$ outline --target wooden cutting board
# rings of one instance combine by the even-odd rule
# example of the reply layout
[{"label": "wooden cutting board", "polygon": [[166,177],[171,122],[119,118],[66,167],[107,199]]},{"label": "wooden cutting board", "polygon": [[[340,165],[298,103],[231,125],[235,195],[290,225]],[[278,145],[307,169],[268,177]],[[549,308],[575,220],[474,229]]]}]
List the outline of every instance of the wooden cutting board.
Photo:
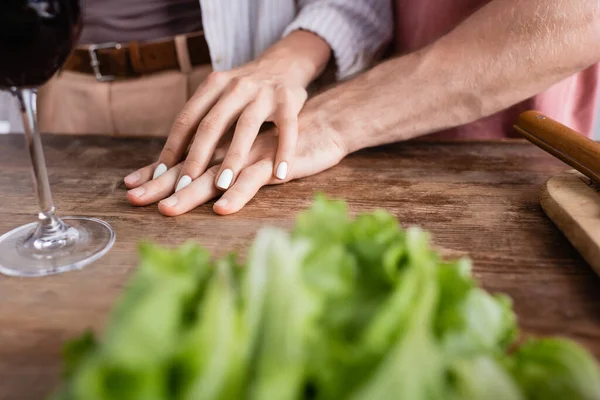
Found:
[{"label": "wooden cutting board", "polygon": [[600,275],[600,186],[589,178],[574,170],[570,170],[550,178],[543,187],[541,191],[541,205],[545,212],[552,220],[595,271]]}]

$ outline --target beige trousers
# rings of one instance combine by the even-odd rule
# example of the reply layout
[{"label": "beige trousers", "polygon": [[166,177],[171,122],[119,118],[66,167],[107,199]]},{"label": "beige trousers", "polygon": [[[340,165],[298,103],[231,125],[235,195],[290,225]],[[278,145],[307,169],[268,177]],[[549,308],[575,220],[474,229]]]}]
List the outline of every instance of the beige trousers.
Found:
[{"label": "beige trousers", "polygon": [[183,71],[167,71],[132,79],[103,82],[98,82],[92,75],[63,71],[38,90],[37,105],[37,114],[40,131],[64,134],[105,134],[121,136],[166,136],[170,131],[173,121],[196,89],[212,70],[211,66],[207,65]]}]

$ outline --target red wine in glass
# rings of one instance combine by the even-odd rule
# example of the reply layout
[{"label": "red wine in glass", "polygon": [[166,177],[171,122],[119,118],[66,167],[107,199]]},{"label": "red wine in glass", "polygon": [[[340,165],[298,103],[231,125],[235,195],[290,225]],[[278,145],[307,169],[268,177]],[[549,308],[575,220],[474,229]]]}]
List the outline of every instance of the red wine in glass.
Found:
[{"label": "red wine in glass", "polygon": [[114,230],[105,222],[94,218],[82,217],[72,217],[58,218],[55,214],[39,132],[37,131],[34,107],[36,89],[52,77],[62,66],[77,42],[81,29],[82,2],[78,0],[0,0],[0,89],[11,91],[17,99],[23,118],[25,133],[40,210],[37,221],[17,228],[0,237],[0,272],[11,276],[43,276],[81,268],[98,259],[112,247],[115,239]]}]

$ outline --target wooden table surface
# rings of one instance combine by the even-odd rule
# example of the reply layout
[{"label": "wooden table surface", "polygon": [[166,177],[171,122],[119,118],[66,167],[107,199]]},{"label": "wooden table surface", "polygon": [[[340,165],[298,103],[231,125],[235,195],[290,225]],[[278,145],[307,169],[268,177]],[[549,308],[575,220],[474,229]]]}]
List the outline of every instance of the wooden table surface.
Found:
[{"label": "wooden table surface", "polygon": [[[508,293],[513,299],[522,329],[527,334],[564,335],[575,339],[600,357],[600,281],[542,211],[539,202],[539,190],[543,182],[552,175],[566,169],[565,165],[525,141],[485,142],[416,142],[365,151],[349,157],[335,168],[316,176],[280,186],[264,188],[239,214],[226,217],[215,216],[209,204],[183,216],[171,218],[160,216],[155,205],[136,209],[127,204],[122,178],[129,172],[152,161],[160,151],[161,141],[141,139],[131,140],[103,137],[76,137],[44,136],[44,143],[54,197],[60,215],[84,215],[102,217],[116,229],[117,241],[110,254],[82,271],[44,278],[9,278],[0,276],[0,399],[40,399],[57,385],[60,369],[60,353],[62,342],[87,328],[102,329],[113,304],[136,265],[136,244],[145,238],[166,245],[178,245],[192,238],[216,252],[245,249],[259,227],[266,225],[290,227],[295,214],[309,205],[315,192],[347,200],[352,211],[383,208],[394,214],[404,225],[418,225],[433,232],[434,243],[450,256],[468,255],[474,260],[475,274],[487,290]],[[33,195],[29,164],[21,135],[0,136],[0,233],[33,220],[37,204]]]}]

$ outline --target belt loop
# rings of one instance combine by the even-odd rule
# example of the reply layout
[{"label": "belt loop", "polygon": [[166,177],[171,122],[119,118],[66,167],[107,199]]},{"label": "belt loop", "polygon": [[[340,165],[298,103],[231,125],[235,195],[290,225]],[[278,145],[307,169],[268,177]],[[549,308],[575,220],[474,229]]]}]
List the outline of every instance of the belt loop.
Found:
[{"label": "belt loop", "polygon": [[185,74],[189,74],[192,70],[192,66],[188,49],[187,39],[187,35],[176,35],[174,39],[176,50],[177,57],[179,65],[180,71]]}]

